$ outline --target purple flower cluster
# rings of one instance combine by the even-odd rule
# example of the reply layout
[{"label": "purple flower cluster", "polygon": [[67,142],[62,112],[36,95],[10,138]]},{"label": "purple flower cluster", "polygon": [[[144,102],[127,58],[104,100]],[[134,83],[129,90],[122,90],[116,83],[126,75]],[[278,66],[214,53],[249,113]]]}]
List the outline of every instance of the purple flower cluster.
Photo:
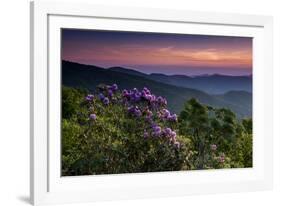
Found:
[{"label": "purple flower cluster", "polygon": [[85,98],[86,101],[93,101],[94,97],[94,95],[90,94],[88,94]]},{"label": "purple flower cluster", "polygon": [[140,101],[141,100],[141,96],[142,96],[141,92],[139,92],[137,88],[133,88],[135,89],[129,90],[129,91],[125,89],[126,90],[123,90],[122,94],[125,100],[130,101],[128,102],[133,102],[135,103]]},{"label": "purple flower cluster", "polygon": [[160,96],[158,96],[156,100],[159,105],[166,106],[167,104],[167,100],[164,98]]},{"label": "purple flower cluster", "polygon": [[97,117],[96,114],[92,113],[94,114],[90,114],[89,118],[92,120],[96,120]]},{"label": "purple flower cluster", "polygon": [[132,114],[134,116],[139,117],[143,114],[142,113],[138,106],[132,106],[128,108],[129,115],[130,114]]},{"label": "purple flower cluster", "polygon": [[165,128],[164,133],[166,137],[170,138],[171,143],[172,142],[175,142],[176,140],[176,132],[172,130],[169,128]]},{"label": "purple flower cluster", "polygon": [[109,86],[109,89],[114,92],[115,92],[119,89],[118,88],[117,84],[112,84],[114,85]]},{"label": "purple flower cluster", "polygon": [[[100,92],[97,96],[97,99],[102,102],[104,106],[116,103],[121,103],[127,110],[128,114],[135,118],[144,118],[146,124],[145,128],[143,132],[143,138],[147,139],[151,137],[158,138],[164,138],[171,144],[176,148],[180,148],[180,143],[176,140],[177,135],[175,131],[168,127],[164,126],[166,121],[173,122],[177,121],[177,114],[171,114],[169,110],[165,108],[167,105],[167,101],[164,97],[158,96],[158,97],[151,93],[149,89],[145,87],[140,91],[136,88],[129,90],[124,89],[120,95],[117,93],[118,89],[117,83],[112,85],[107,85],[101,88],[100,87]],[[89,119],[94,121],[98,118],[95,113],[94,115],[93,110],[89,110]],[[92,102],[94,99],[94,95],[90,94],[85,97],[86,101]]]},{"label": "purple flower cluster", "polygon": [[[157,138],[161,137],[166,139],[177,148],[180,148],[180,144],[177,140],[176,138],[177,136],[176,132],[169,128],[168,127],[163,129],[158,125],[154,123],[152,126],[151,136]],[[147,139],[149,135],[149,134],[145,129],[144,135],[145,139]]]},{"label": "purple flower cluster", "polygon": [[113,84],[113,85],[110,86],[110,85],[105,86],[99,94],[98,97],[100,100],[101,101],[102,101],[104,105],[109,105],[111,99],[112,101],[114,94],[115,93],[116,93],[118,89],[118,88],[117,84]]},{"label": "purple flower cluster", "polygon": [[168,116],[168,120],[171,121],[172,121],[176,122],[177,120],[177,115],[175,114],[171,114],[173,115]]},{"label": "purple flower cluster", "polygon": [[103,93],[101,93],[99,94],[99,98],[102,102],[103,101],[105,97]]},{"label": "purple flower cluster", "polygon": [[[110,98],[112,98],[114,91],[115,93],[118,89],[118,86],[115,84],[111,85],[113,86],[106,86],[101,93],[98,94],[98,99],[103,102],[103,103],[105,106],[109,104],[110,102]],[[89,109],[90,114],[89,117],[90,120],[95,121],[97,119],[97,115],[93,113],[92,114],[93,108],[93,107],[92,103],[95,97],[93,94],[88,94],[85,98],[86,101],[90,103],[91,103]]]},{"label": "purple flower cluster", "polygon": [[165,128],[164,133],[167,139],[168,138],[170,142],[170,143],[174,144],[174,146],[178,148],[180,147],[180,143],[177,141],[176,136],[177,136],[176,132],[172,130],[169,128]]},{"label": "purple flower cluster", "polygon": [[156,137],[160,137],[162,133],[161,131],[162,131],[160,126],[156,125],[153,125],[152,130],[152,136]]},{"label": "purple flower cluster", "polygon": [[106,92],[108,97],[111,98],[112,98],[114,93],[118,90],[118,88],[117,84],[112,84],[114,85],[107,85],[105,88],[105,92]]},{"label": "purple flower cluster", "polygon": [[[124,89],[122,92],[123,102],[129,107],[128,109],[129,113],[134,114],[138,117],[142,114],[143,114],[146,120],[151,123],[153,122],[153,112],[157,113],[159,118],[163,121],[165,120],[173,122],[177,122],[177,115],[175,114],[171,114],[170,111],[165,108],[167,105],[167,100],[164,98],[160,96],[157,97],[153,94],[152,94],[148,88],[145,87],[140,91],[136,88],[129,90]],[[136,105],[140,106],[140,108],[136,109]]]},{"label": "purple flower cluster", "polygon": [[177,121],[177,115],[175,114],[171,114],[169,110],[165,109],[165,108],[167,104],[167,100],[164,98],[160,96],[157,97],[153,94],[151,92],[148,88],[145,87],[140,91],[136,88],[130,90],[124,89],[122,92],[123,104],[124,102],[126,106],[127,104],[129,114],[134,114],[134,116],[141,117],[139,116],[143,115],[146,121],[150,123],[153,123],[154,115],[154,113],[157,113],[159,118],[164,121],[165,120],[175,122]]},{"label": "purple flower cluster", "polygon": [[167,100],[161,96],[157,97],[153,94],[152,94],[148,88],[145,87],[141,90],[143,91],[140,91],[136,88],[129,90],[124,89],[122,93],[122,96],[128,101],[132,103],[136,103],[142,101],[142,100],[147,102],[151,108],[154,108],[158,106],[166,106],[167,104]]},{"label": "purple flower cluster", "polygon": [[133,116],[138,117],[144,116],[144,119],[152,126],[148,130],[144,130],[143,136],[145,140],[150,137],[161,138],[165,138],[172,144],[177,148],[180,148],[180,143],[176,139],[176,132],[169,128],[162,129],[161,126],[154,122],[157,121],[157,116],[154,117],[154,112],[158,114],[158,118],[163,121],[167,121],[176,122],[177,120],[177,114],[171,114],[170,111],[165,108],[167,105],[167,100],[160,96],[157,97],[153,94],[152,94],[148,88],[145,87],[140,91],[136,88],[129,90],[124,89],[122,92],[123,102],[126,102],[126,105],[129,105],[128,109],[128,113]]},{"label": "purple flower cluster", "polygon": [[107,97],[106,96],[103,100],[104,105],[108,105],[109,103],[109,98]]},{"label": "purple flower cluster", "polygon": [[162,108],[162,110],[158,112],[158,117],[163,120],[166,120],[176,122],[177,120],[177,115],[175,114],[171,114],[170,111],[164,108],[163,110]]},{"label": "purple flower cluster", "polygon": [[108,89],[107,93],[108,91],[108,97],[112,98],[113,96],[113,91],[110,89]]},{"label": "purple flower cluster", "polygon": [[[107,97],[102,93],[99,94],[99,98],[103,103],[104,105],[108,105],[109,103],[110,102],[108,97]],[[110,94],[109,96],[111,96]]]}]

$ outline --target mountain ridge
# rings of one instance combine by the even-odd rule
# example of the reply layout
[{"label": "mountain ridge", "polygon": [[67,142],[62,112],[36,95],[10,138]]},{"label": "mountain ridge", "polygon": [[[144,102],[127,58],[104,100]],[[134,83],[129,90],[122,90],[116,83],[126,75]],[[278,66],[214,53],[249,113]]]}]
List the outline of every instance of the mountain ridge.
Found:
[{"label": "mountain ridge", "polygon": [[[135,87],[141,89],[146,86],[151,89],[153,93],[166,97],[169,103],[169,107],[173,112],[178,113],[182,110],[184,103],[189,99],[193,97],[199,100],[201,103],[216,107],[225,107],[232,110],[240,117],[251,116],[251,102],[245,106],[243,103],[243,107],[236,103],[240,92],[236,93],[235,100],[234,102],[230,94],[226,98],[222,95],[211,95],[203,91],[197,90],[197,89],[181,87],[153,80],[144,75],[144,77],[141,72],[138,72],[131,74],[116,71],[115,67],[112,69],[107,69],[91,65],[85,65],[77,63],[65,61],[62,61],[62,81],[63,85],[73,87],[80,87],[85,88],[91,91],[95,90],[97,85],[101,83],[111,84],[116,83],[119,85],[120,89],[131,89]],[[247,99],[251,99],[251,93],[247,92],[242,94],[247,95]]]},{"label": "mountain ridge", "polygon": [[240,75],[236,76],[228,75],[217,74],[205,75],[190,76],[181,74],[167,75],[168,74],[154,73],[146,74],[135,70],[122,67],[112,67],[108,69],[113,71],[136,75],[148,78],[159,82],[164,82],[176,86],[188,88],[197,89],[206,92],[210,94],[221,94],[225,93],[229,91],[245,91],[252,92],[252,75]]}]

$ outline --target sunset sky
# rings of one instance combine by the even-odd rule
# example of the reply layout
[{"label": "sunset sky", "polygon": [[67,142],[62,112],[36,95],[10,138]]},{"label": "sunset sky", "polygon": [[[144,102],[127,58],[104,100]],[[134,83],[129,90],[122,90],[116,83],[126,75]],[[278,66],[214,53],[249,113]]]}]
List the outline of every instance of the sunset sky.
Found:
[{"label": "sunset sky", "polygon": [[247,75],[252,74],[252,38],[246,37],[235,37],[215,36],[199,35],[177,34],[152,33],[136,32],[105,31],[85,30],[80,30],[62,29],[62,59],[74,62],[99,66],[106,68],[116,66],[120,66],[137,70],[146,73],[182,74],[189,75],[214,74],[215,73],[229,75]]}]

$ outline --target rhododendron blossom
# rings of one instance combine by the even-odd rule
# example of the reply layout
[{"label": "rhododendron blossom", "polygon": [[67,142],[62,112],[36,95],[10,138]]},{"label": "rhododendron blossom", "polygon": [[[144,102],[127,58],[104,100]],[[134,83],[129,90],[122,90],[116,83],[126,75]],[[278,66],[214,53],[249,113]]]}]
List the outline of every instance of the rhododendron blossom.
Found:
[{"label": "rhododendron blossom", "polygon": [[90,114],[90,119],[92,120],[96,120],[97,117],[96,114]]},{"label": "rhododendron blossom", "polygon": [[[172,113],[166,108],[167,102],[165,98],[161,96],[156,96],[145,86],[140,92],[137,88],[129,89],[123,89],[121,93],[118,93],[118,87],[117,83],[112,85],[107,85],[100,88],[100,93],[96,96],[102,102],[104,106],[108,106],[111,101],[111,105],[118,105],[125,108],[125,109],[131,118],[136,118],[136,121],[139,121],[139,118],[143,118],[146,125],[143,131],[143,138],[148,139],[151,137],[163,138],[170,144],[174,145],[175,148],[180,148],[180,142],[176,140],[177,135],[175,131],[168,127],[165,127],[165,124],[169,122],[177,122],[177,115]],[[86,101],[90,102],[94,100],[95,96],[91,94],[86,96]],[[97,115],[91,112],[89,118],[90,119],[95,121],[97,119]],[[94,111],[94,108],[90,109],[89,107],[89,112]]]},{"label": "rhododendron blossom", "polygon": [[88,101],[92,101],[94,99],[94,95],[90,94],[89,94],[84,98]]}]

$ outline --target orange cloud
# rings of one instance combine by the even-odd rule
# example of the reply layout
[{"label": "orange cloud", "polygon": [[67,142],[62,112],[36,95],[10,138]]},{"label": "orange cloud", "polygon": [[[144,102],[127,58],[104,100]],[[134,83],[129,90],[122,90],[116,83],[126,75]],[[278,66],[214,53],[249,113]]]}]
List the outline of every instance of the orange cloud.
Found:
[{"label": "orange cloud", "polygon": [[133,64],[140,63],[154,65],[152,64],[173,65],[183,65],[188,64],[200,66],[211,66],[222,65],[230,66],[241,65],[251,67],[252,63],[252,50],[242,50],[238,51],[213,49],[202,49],[198,50],[192,49],[179,49],[172,47],[155,48],[151,47],[140,47],[142,46],[127,47],[125,46],[118,49],[104,49],[107,51],[93,52],[93,55],[89,54],[86,56],[92,56],[94,59],[101,60],[115,61],[120,63],[125,62],[129,64]]}]

